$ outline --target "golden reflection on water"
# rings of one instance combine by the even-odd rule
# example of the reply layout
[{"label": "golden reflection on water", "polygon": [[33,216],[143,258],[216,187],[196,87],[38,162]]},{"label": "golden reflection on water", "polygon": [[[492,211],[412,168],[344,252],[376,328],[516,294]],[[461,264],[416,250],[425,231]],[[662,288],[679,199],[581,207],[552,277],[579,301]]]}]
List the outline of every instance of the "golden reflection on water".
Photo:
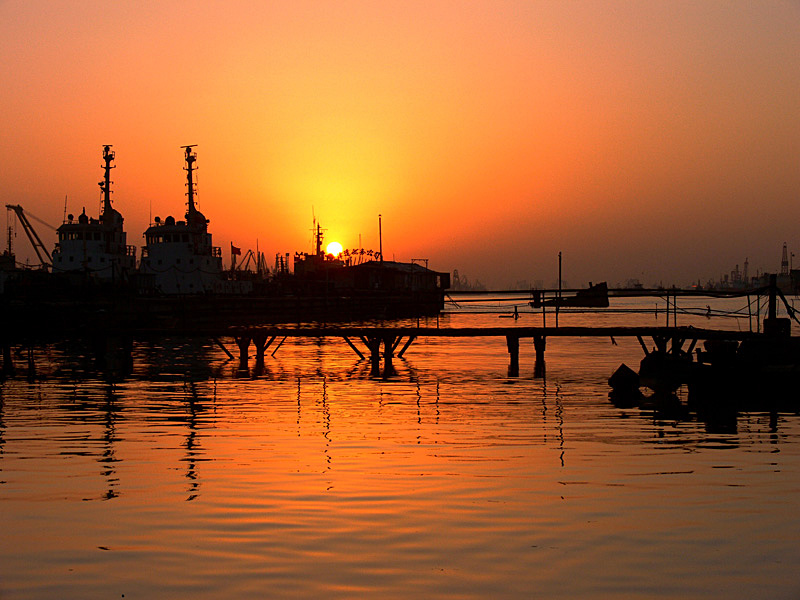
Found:
[{"label": "golden reflection on water", "polygon": [[503,340],[428,340],[415,344],[389,380],[375,379],[341,342],[289,342],[265,362],[263,373],[239,374],[213,344],[136,345],[133,377],[112,384],[81,373],[76,358],[54,351],[37,380],[12,379],[0,385],[0,595],[4,598],[167,597],[350,597],[568,598],[791,597],[800,587],[795,575],[800,558],[796,545],[800,433],[796,414],[740,413],[735,431],[711,434],[699,420],[610,405],[605,379],[620,362],[637,363],[639,344],[604,340],[549,340],[547,380],[533,379],[532,347],[522,348],[521,378],[506,378],[507,357]]}]

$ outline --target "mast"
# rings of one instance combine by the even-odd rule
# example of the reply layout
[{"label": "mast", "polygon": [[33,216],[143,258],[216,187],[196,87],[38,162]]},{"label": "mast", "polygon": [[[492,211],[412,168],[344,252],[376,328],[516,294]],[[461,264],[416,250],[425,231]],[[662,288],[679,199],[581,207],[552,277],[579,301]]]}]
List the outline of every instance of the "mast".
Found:
[{"label": "mast", "polygon": [[103,194],[103,207],[102,214],[108,214],[112,210],[111,203],[111,197],[110,183],[111,185],[110,173],[111,169],[116,168],[111,164],[115,157],[115,153],[111,149],[112,145],[104,145],[103,150],[103,155],[104,163],[103,167],[104,173],[104,180],[98,183]]},{"label": "mast", "polygon": [[789,264],[787,246],[786,242],[784,242],[782,252],[781,268],[780,275],[789,275]]},{"label": "mast", "polygon": [[315,235],[315,253],[318,257],[322,255],[322,242],[323,238],[322,231],[320,227],[319,223],[317,223]]},{"label": "mast", "polygon": [[185,151],[185,157],[186,167],[183,169],[187,171],[187,190],[186,194],[188,199],[187,202],[187,222],[189,219],[190,215],[196,212],[194,201],[195,191],[195,183],[193,179],[193,173],[196,168],[194,165],[198,156],[191,149],[197,145],[182,146]]}]

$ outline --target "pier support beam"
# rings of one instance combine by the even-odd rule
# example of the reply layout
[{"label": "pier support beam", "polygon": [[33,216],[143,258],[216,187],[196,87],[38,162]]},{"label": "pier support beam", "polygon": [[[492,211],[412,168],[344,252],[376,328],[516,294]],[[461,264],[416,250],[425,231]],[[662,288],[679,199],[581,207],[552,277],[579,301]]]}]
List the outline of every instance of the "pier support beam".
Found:
[{"label": "pier support beam", "polygon": [[239,349],[239,369],[244,371],[248,369],[248,361],[249,357],[248,353],[248,349],[251,342],[251,336],[244,336],[240,337],[233,337]]},{"label": "pier support beam", "polygon": [[546,342],[546,336],[534,336],[533,340],[535,352],[534,378],[545,378],[546,372],[545,356]]},{"label": "pier support beam", "polygon": [[362,352],[357,348],[347,336],[341,336],[344,340],[350,347],[359,357],[360,360],[364,360],[364,356]]},{"label": "pier support beam", "polygon": [[[370,354],[371,368],[371,376],[376,377],[382,376],[387,377],[394,373],[393,364],[394,349],[396,344],[395,336],[384,336],[376,336],[366,339]],[[384,365],[381,371],[381,354],[383,354]],[[381,345],[383,345],[383,353],[381,353]]]},{"label": "pier support beam", "polygon": [[265,352],[267,345],[267,336],[260,334],[256,334],[252,336],[252,341],[255,347],[256,353],[256,364],[260,364],[263,365]]},{"label": "pier support beam", "polygon": [[231,360],[234,359],[234,355],[227,349],[221,341],[219,337],[214,337],[214,340],[216,344],[220,347]]},{"label": "pier support beam", "polygon": [[383,376],[388,377],[394,373],[393,364],[393,354],[395,346],[395,341],[394,336],[383,337],[384,353],[384,367]]},{"label": "pier support beam", "polygon": [[519,336],[509,335],[506,338],[509,355],[508,377],[519,377]]},{"label": "pier support beam", "polygon": [[403,347],[398,354],[398,358],[402,358],[404,354],[416,338],[416,336],[415,335],[411,335],[406,342]]},{"label": "pier support beam", "polygon": [[380,376],[380,348],[381,338],[377,337],[369,337],[366,341],[370,352],[371,370],[371,376],[376,377]]}]

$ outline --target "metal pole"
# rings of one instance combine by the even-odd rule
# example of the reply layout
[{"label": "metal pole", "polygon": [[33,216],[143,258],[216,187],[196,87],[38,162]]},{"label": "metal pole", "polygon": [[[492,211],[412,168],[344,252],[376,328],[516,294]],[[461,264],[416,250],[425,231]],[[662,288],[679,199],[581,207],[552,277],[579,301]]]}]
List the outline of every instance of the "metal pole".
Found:
[{"label": "metal pole", "polygon": [[555,315],[555,325],[557,329],[559,325],[559,314],[561,299],[562,277],[562,254],[560,251],[558,254],[558,290],[556,306]]},{"label": "metal pole", "polygon": [[379,214],[379,247],[380,259],[380,263],[383,263],[382,238],[382,224],[381,220],[382,216],[383,215]]},{"label": "metal pole", "polygon": [[747,295],[748,307],[748,317],[749,329],[752,333],[752,315],[751,298],[749,294]]}]

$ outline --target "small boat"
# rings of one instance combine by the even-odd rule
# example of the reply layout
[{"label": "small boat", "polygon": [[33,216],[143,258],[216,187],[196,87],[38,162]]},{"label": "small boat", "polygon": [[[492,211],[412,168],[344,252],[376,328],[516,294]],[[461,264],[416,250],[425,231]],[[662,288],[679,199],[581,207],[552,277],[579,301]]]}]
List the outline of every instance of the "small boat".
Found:
[{"label": "small boat", "polygon": [[604,308],[609,306],[607,282],[603,282],[593,285],[591,283],[587,289],[577,290],[574,295],[557,297],[550,299],[543,299],[541,291],[533,290],[533,300],[529,303],[531,307],[535,308],[546,307],[577,307]]}]

